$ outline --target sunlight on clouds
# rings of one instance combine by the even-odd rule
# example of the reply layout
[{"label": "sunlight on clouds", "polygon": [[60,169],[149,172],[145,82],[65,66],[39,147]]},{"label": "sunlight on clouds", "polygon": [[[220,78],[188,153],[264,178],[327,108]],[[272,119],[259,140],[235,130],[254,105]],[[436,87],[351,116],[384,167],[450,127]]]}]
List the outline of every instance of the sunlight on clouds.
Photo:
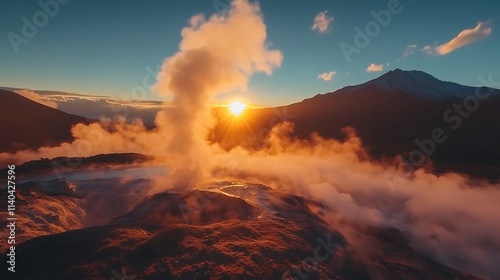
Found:
[{"label": "sunlight on clouds", "polygon": [[489,24],[486,22],[479,22],[474,29],[466,29],[462,31],[455,37],[448,42],[435,47],[427,45],[421,49],[428,54],[435,55],[444,55],[450,53],[455,50],[468,44],[486,37],[491,34],[492,28],[487,26]]},{"label": "sunlight on clouds", "polygon": [[373,63],[367,67],[366,70],[368,72],[379,72],[383,70],[384,66],[383,64],[377,64]]},{"label": "sunlight on clouds", "polygon": [[24,97],[36,102],[52,108],[57,108],[57,106],[56,102],[33,91],[25,89],[20,89],[22,90],[15,90],[14,92]]},{"label": "sunlight on clouds", "polygon": [[326,72],[319,75],[318,74],[318,79],[320,79],[324,81],[328,81],[333,80],[331,79],[335,76],[336,72],[334,71],[330,71],[332,72]]}]

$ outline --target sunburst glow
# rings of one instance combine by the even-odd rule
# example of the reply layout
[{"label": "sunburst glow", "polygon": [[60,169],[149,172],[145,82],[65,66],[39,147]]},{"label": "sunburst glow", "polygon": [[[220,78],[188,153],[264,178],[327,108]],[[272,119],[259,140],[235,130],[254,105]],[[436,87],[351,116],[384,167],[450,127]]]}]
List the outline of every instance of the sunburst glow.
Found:
[{"label": "sunburst glow", "polygon": [[240,115],[243,112],[247,106],[247,105],[240,102],[234,102],[229,105],[229,109],[232,114],[236,116]]}]

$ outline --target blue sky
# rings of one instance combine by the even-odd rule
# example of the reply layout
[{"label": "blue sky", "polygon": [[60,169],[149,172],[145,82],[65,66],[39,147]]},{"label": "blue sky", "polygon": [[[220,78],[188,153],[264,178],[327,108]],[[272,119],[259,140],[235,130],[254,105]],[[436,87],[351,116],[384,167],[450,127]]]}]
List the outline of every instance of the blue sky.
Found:
[{"label": "blue sky", "polygon": [[[289,104],[320,93],[330,92],[348,85],[358,84],[377,77],[390,69],[422,70],[440,79],[471,85],[479,85],[478,77],[492,75],[498,80],[500,76],[498,53],[500,46],[500,36],[497,30],[500,22],[500,2],[493,0],[469,1],[433,1],[401,0],[399,5],[392,0],[368,1],[314,1],[285,0],[279,1],[259,1],[268,31],[268,44],[281,51],[284,57],[282,64],[272,75],[258,74],[251,78],[248,91],[241,96],[246,102],[264,106]],[[11,42],[14,35],[23,36],[23,16],[32,22],[35,14],[43,24],[43,10],[37,1],[3,0],[0,5],[0,16],[2,20],[0,27],[0,86],[58,90],[93,95],[109,95],[117,98],[127,94],[155,71],[165,58],[176,53],[181,39],[180,32],[192,16],[202,13],[208,16],[227,6],[228,0],[204,1],[187,0],[181,1],[123,1],[71,0],[66,4],[58,4],[59,9],[32,37],[14,47]],[[399,12],[392,15],[385,27],[378,24],[379,32],[374,31],[369,43],[362,47],[347,60],[340,47],[342,43],[355,47],[356,26],[366,33],[365,27],[375,20],[372,13],[388,9],[388,2],[396,5]],[[323,33],[319,28],[312,30],[314,19],[323,11],[329,28]],[[461,39],[464,43],[457,45],[457,39],[449,44],[446,53],[439,47],[459,36],[459,32],[471,33]],[[336,72],[328,82],[318,78],[321,73]],[[149,91],[144,99],[161,100],[158,95]],[[374,69],[383,69],[377,72],[368,72],[367,67],[372,64]],[[218,101],[223,102],[230,97],[223,95]],[[406,49],[413,51],[403,58]],[[42,0],[41,2],[52,2],[57,0]]]}]

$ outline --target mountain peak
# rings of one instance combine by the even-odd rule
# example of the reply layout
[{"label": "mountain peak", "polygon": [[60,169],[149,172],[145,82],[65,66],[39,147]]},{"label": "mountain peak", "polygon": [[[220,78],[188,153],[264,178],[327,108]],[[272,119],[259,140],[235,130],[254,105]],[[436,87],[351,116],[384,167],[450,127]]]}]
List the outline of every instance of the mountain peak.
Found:
[{"label": "mountain peak", "polygon": [[442,81],[429,74],[422,71],[414,70],[402,70],[398,68],[386,73],[371,82],[383,89],[392,90],[400,90],[412,95],[422,97],[435,99],[463,97],[471,94],[472,87],[463,86],[455,83]]},{"label": "mountain peak", "polygon": [[397,80],[421,80],[419,81],[426,80],[432,80],[442,82],[433,76],[425,72],[417,70],[402,70],[398,68],[394,70],[391,70],[378,78],[379,79],[392,80],[390,81]]}]

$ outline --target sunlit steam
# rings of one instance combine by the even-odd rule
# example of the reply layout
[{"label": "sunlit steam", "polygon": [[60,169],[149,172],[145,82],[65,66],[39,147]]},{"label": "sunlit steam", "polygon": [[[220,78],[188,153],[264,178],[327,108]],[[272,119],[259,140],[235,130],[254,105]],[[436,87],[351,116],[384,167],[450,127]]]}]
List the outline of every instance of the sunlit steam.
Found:
[{"label": "sunlit steam", "polygon": [[213,121],[210,115],[210,104],[214,95],[233,89],[245,89],[250,75],[257,72],[272,73],[272,69],[281,64],[282,56],[280,52],[275,50],[269,50],[266,41],[266,28],[258,4],[252,4],[242,0],[232,1],[232,6],[228,13],[223,15],[212,15],[208,20],[202,15],[197,15],[191,18],[190,25],[181,31],[182,39],[179,52],[166,59],[158,76],[158,82],[153,88],[156,92],[167,95],[173,94],[172,108],[161,113],[159,117],[170,136],[167,145],[168,154],[174,161],[169,179],[174,186],[181,186],[192,185],[207,175],[203,171],[209,156],[206,135]]},{"label": "sunlit steam", "polygon": [[161,94],[173,96],[169,108],[159,113],[156,118],[157,129],[147,130],[141,123],[129,124],[122,121],[115,123],[105,122],[87,125],[79,124],[73,128],[74,142],[51,148],[42,148],[36,151],[22,151],[15,154],[0,154],[0,163],[21,162],[42,157],[69,156],[88,156],[101,153],[134,152],[168,157],[167,176],[156,180],[156,191],[178,188],[195,188],[200,183],[227,179],[263,183],[281,191],[315,199],[326,205],[330,211],[323,215],[335,228],[335,221],[344,220],[376,226],[393,226],[410,233],[413,247],[453,267],[488,276],[493,279],[500,277],[500,270],[497,265],[500,249],[498,214],[500,197],[500,185],[481,181],[472,182],[463,176],[455,174],[447,174],[439,177],[420,170],[394,187],[389,186],[385,176],[387,171],[398,174],[393,161],[379,162],[369,159],[360,140],[352,129],[346,130],[346,141],[327,140],[315,135],[307,140],[297,140],[290,136],[293,126],[288,123],[275,125],[261,150],[253,151],[240,147],[227,151],[207,141],[207,135],[215,123],[210,107],[214,97],[218,94],[236,89],[245,90],[250,76],[255,73],[272,74],[273,69],[280,66],[283,57],[279,51],[269,49],[264,21],[258,5],[242,0],[234,0],[228,13],[207,17],[195,15],[183,30],[178,52],[165,60],[153,90]]}]

